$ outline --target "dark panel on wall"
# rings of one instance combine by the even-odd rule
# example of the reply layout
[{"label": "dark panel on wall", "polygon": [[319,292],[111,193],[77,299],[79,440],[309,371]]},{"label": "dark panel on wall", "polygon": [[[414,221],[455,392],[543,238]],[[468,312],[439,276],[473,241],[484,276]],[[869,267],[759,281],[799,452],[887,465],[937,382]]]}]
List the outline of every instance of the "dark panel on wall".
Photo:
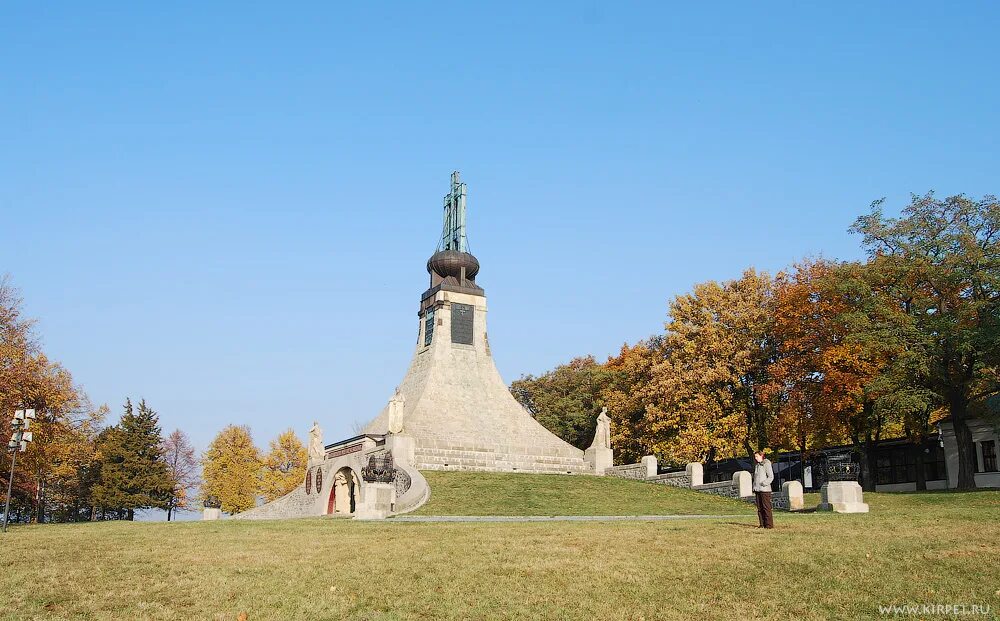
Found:
[{"label": "dark panel on wall", "polygon": [[463,304],[453,303],[451,306],[452,314],[451,337],[452,343],[473,345],[474,310],[474,306]]},{"label": "dark panel on wall", "polygon": [[425,326],[424,330],[425,334],[424,341],[424,345],[427,346],[431,344],[433,336],[435,317],[434,309],[429,309],[425,315]]}]

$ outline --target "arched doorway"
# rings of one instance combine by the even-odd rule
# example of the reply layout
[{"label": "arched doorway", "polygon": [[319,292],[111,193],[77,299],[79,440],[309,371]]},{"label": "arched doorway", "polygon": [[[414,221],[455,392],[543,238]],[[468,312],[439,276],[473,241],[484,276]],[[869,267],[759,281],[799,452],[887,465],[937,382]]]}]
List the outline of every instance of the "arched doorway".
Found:
[{"label": "arched doorway", "polygon": [[360,485],[358,480],[352,469],[347,466],[337,471],[333,479],[327,506],[327,514],[354,514],[359,499]]}]

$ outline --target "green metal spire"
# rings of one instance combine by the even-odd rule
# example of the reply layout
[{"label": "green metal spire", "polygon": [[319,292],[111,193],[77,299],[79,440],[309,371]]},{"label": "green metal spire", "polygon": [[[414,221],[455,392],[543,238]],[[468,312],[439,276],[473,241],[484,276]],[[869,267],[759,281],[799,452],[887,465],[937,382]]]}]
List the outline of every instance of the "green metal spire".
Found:
[{"label": "green metal spire", "polygon": [[454,250],[467,253],[469,252],[466,234],[466,184],[461,182],[459,172],[454,170],[451,174],[451,190],[444,198],[444,217],[442,235],[437,250]]}]

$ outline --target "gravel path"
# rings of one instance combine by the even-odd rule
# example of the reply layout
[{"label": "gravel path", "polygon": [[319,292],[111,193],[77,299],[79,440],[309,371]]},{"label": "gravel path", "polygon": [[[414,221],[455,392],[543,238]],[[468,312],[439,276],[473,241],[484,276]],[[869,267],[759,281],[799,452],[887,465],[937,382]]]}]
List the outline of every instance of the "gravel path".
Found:
[{"label": "gravel path", "polygon": [[482,516],[409,516],[405,515],[389,518],[389,522],[543,522],[566,521],[592,522],[609,521],[666,521],[700,519],[720,519],[725,518],[756,519],[756,515],[739,514],[735,515],[709,515],[695,514],[693,515],[653,515],[623,516]]}]

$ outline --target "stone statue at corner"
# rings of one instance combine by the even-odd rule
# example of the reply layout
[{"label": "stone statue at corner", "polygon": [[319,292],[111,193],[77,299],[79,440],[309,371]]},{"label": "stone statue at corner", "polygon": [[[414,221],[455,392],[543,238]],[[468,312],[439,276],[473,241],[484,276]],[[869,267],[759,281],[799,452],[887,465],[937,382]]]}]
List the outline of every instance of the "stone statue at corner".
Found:
[{"label": "stone statue at corner", "polygon": [[388,417],[388,431],[393,434],[400,434],[403,430],[403,417],[405,402],[405,398],[397,386],[395,393],[389,402]]},{"label": "stone statue at corner", "polygon": [[322,436],[322,430],[319,426],[315,420],[309,431],[308,460],[311,463],[315,463],[322,462],[324,457],[324,450]]},{"label": "stone statue at corner", "polygon": [[597,418],[597,425],[593,442],[591,447],[611,449],[610,420],[607,414],[607,409],[605,406]]},{"label": "stone statue at corner", "polygon": [[607,414],[607,409],[605,406],[597,418],[597,424],[593,441],[590,447],[585,451],[584,460],[596,475],[603,475],[606,469],[613,465],[613,452],[611,444],[610,419]]}]

